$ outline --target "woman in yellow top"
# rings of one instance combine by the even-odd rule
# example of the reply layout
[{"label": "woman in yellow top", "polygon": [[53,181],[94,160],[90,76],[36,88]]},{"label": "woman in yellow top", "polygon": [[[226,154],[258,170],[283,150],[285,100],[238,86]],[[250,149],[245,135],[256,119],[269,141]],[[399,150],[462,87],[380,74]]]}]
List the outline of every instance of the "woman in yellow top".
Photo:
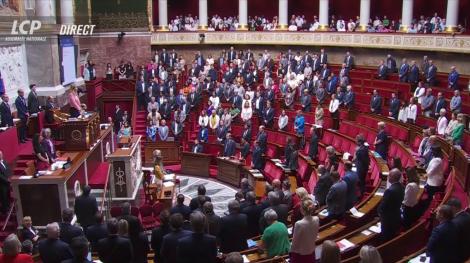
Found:
[{"label": "woman in yellow top", "polygon": [[166,172],[164,169],[163,163],[162,160],[161,152],[160,150],[156,150],[153,152],[154,166],[154,173],[156,178],[161,181],[166,173]]}]

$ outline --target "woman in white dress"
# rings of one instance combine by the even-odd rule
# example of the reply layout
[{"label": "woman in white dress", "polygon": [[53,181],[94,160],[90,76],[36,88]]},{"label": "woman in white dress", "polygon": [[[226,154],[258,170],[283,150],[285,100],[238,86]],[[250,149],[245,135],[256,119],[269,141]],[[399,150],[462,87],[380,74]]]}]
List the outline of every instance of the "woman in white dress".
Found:
[{"label": "woman in white dress", "polygon": [[402,101],[401,104],[399,111],[398,118],[399,121],[405,123],[407,122],[408,112],[408,108],[405,101]]},{"label": "woman in white dress", "polygon": [[241,113],[241,117],[244,122],[248,122],[252,117],[253,112],[252,111],[251,103],[247,100],[245,100],[243,104],[242,112]]}]

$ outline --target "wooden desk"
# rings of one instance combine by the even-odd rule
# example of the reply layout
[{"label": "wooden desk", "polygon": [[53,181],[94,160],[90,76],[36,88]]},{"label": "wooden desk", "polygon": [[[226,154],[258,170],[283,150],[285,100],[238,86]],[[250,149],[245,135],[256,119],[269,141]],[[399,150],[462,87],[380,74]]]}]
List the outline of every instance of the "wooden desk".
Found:
[{"label": "wooden desk", "polygon": [[182,152],[181,159],[181,170],[182,174],[189,175],[194,175],[204,177],[209,177],[209,169],[211,161],[212,156],[209,154],[200,153],[186,152]]},{"label": "wooden desk", "polygon": [[17,221],[20,225],[24,216],[28,215],[33,217],[35,225],[44,226],[52,221],[61,221],[61,211],[66,208],[73,207],[75,198],[80,192],[80,187],[87,184],[89,179],[96,169],[95,165],[104,161],[104,145],[110,138],[112,127],[111,125],[105,130],[100,130],[100,136],[97,142],[93,144],[92,148],[87,151],[71,152],[63,152],[60,158],[64,160],[70,158],[71,162],[71,166],[65,170],[60,168],[53,171],[48,171],[48,174],[33,179],[34,171],[33,167],[26,169],[26,174],[22,176],[15,176],[11,177],[12,188],[17,201]]},{"label": "wooden desk", "polygon": [[141,154],[141,144],[140,146],[141,136],[134,136],[131,137],[130,147],[124,148],[119,148],[111,154],[107,155],[108,160],[111,164],[111,168],[112,174],[110,178],[110,186],[113,199],[124,200],[134,200],[137,194],[139,186],[142,180],[143,175],[142,171]]},{"label": "wooden desk", "polygon": [[172,164],[176,164],[180,162],[180,152],[181,150],[177,142],[171,141],[158,141],[156,142],[143,142],[144,148],[144,157],[146,166],[153,166],[153,154],[154,150],[160,150],[163,158],[163,163],[166,165]]},{"label": "wooden desk", "polygon": [[263,197],[265,195],[265,191],[266,181],[264,177],[259,170],[255,170],[248,166],[244,166],[246,167],[243,167],[244,172],[246,175],[250,186],[252,186],[254,190],[256,197],[259,198]]},{"label": "wooden desk", "polygon": [[241,175],[240,177],[241,171],[242,163],[237,160],[221,158],[219,158],[221,157],[217,158],[218,170],[217,179],[223,182],[230,184],[234,186],[239,187],[240,185]]},{"label": "wooden desk", "polygon": [[98,138],[100,134],[100,120],[99,116],[95,111],[85,118],[81,118],[69,119],[63,123],[64,137],[66,150],[71,151],[80,151],[87,150],[91,148],[93,144]]}]

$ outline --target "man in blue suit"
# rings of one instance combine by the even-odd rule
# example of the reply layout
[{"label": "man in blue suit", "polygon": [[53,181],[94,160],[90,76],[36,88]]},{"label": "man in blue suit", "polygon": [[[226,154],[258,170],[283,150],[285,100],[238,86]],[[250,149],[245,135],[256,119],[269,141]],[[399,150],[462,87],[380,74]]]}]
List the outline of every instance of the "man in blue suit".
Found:
[{"label": "man in blue suit", "polygon": [[378,73],[376,74],[378,74],[377,78],[380,79],[385,80],[387,77],[387,69],[386,65],[385,65],[383,60],[381,60],[381,61],[378,68]]},{"label": "man in blue suit", "polygon": [[[177,248],[178,240],[184,237],[191,235],[192,231],[185,230],[182,228],[184,223],[184,216],[180,213],[175,213],[170,216],[170,225],[172,232],[171,232],[163,237],[160,253],[160,256],[163,262],[167,263],[176,262],[177,254]],[[188,206],[188,210],[190,210]]]},{"label": "man in blue suit", "polygon": [[448,205],[441,205],[437,211],[437,218],[440,224],[434,228],[430,237],[427,244],[427,253],[430,258],[430,263],[436,263],[443,262],[454,263],[461,262],[458,258],[459,252],[458,254],[457,248],[459,248],[458,240],[458,230],[456,226],[452,220],[454,215],[452,208]]},{"label": "man in blue suit", "polygon": [[457,90],[459,89],[458,84],[459,74],[457,71],[455,66],[452,66],[448,78],[448,86],[450,89]]},{"label": "man in blue suit", "polygon": [[265,131],[264,130],[265,127],[262,125],[260,126],[259,127],[259,131],[256,140],[258,142],[261,149],[262,153],[265,153],[266,152],[267,144],[267,135]]},{"label": "man in blue suit", "polygon": [[236,145],[235,141],[232,138],[231,134],[229,133],[228,132],[226,136],[226,140],[225,142],[223,156],[226,157],[230,157],[235,155]]},{"label": "man in blue suit", "polygon": [[271,104],[268,100],[267,104],[267,108],[264,110],[263,115],[263,122],[266,127],[271,127],[273,126],[274,116],[274,110],[271,106]]},{"label": "man in blue suit", "polygon": [[27,121],[29,117],[29,113],[27,103],[25,98],[24,97],[24,90],[19,88],[18,92],[18,96],[15,101],[15,105],[17,110],[17,114],[18,118],[21,120],[21,125],[19,128],[19,137],[20,143],[25,143],[26,140],[27,142]]},{"label": "man in blue suit", "polygon": [[355,96],[354,91],[353,93],[352,86],[350,85],[347,86],[347,91],[344,97],[343,103],[346,108],[350,109],[354,108]]},{"label": "man in blue suit", "polygon": [[338,77],[337,77],[334,75],[330,75],[328,78],[327,88],[326,89],[329,94],[335,93],[338,82]]},{"label": "man in blue suit", "polygon": [[255,143],[252,154],[252,166],[255,170],[256,169],[262,170],[263,166],[263,160],[262,156],[263,152],[261,147],[260,146],[259,141],[255,141]]},{"label": "man in blue suit", "polygon": [[410,66],[408,77],[408,81],[415,87],[419,81],[419,69],[417,65],[416,66],[416,61],[412,61],[411,64],[411,68]]},{"label": "man in blue suit", "polygon": [[430,86],[434,86],[436,83],[436,79],[437,67],[434,65],[432,60],[429,60],[429,68],[427,69],[426,76],[426,81]]},{"label": "man in blue suit", "polygon": [[294,129],[296,132],[296,134],[301,136],[304,134],[304,130],[305,120],[303,115],[301,111],[299,110],[298,109],[294,122]]},{"label": "man in blue suit", "polygon": [[396,168],[389,171],[388,179],[390,186],[384,193],[382,200],[378,208],[378,213],[380,218],[381,224],[381,234],[384,241],[389,240],[398,234],[401,226],[401,207],[404,197],[404,188],[400,181],[401,176],[401,172]]},{"label": "man in blue suit", "polygon": [[301,104],[303,113],[304,112],[310,112],[311,110],[312,99],[310,94],[308,93],[308,89],[304,89],[303,93],[304,93],[301,98]]},{"label": "man in blue suit", "polygon": [[327,64],[324,64],[322,70],[321,69],[320,79],[324,80],[328,80],[327,79],[330,74],[330,70],[328,68]]},{"label": "man in blue suit", "polygon": [[434,113],[434,117],[437,118],[440,116],[440,111],[443,107],[445,110],[446,106],[446,102],[444,97],[442,93],[443,92],[438,92],[437,97],[435,104]]},{"label": "man in blue suit", "polygon": [[397,98],[395,93],[392,93],[392,96],[389,103],[390,104],[389,111],[389,116],[392,117],[397,120],[398,118],[399,111],[400,105],[400,100]]},{"label": "man in blue suit", "polygon": [[360,134],[356,136],[356,142],[357,146],[353,161],[355,162],[356,169],[359,179],[359,187],[362,195],[365,189],[366,179],[366,177],[369,169],[370,161],[369,154],[369,150],[365,143],[364,135]]},{"label": "man in blue suit", "polygon": [[346,209],[349,209],[353,207],[356,202],[358,198],[357,194],[358,192],[358,183],[359,179],[357,174],[355,171],[351,171],[353,167],[352,162],[348,161],[344,163],[344,165],[345,173],[343,179],[346,182],[347,186],[347,194],[346,205]]},{"label": "man in blue suit", "polygon": [[408,80],[408,75],[410,68],[409,63],[408,65],[407,61],[405,57],[402,61],[402,65],[400,66],[399,73],[399,78],[400,82],[407,82]]},{"label": "man in blue suit", "polygon": [[198,139],[195,139],[194,144],[192,148],[191,152],[196,153],[203,153],[203,146],[204,145],[200,144]]}]

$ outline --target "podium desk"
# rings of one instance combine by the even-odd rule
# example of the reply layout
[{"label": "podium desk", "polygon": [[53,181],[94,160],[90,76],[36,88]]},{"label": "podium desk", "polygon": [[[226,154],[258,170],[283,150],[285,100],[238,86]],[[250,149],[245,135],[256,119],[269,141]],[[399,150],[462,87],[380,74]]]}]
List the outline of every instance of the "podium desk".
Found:
[{"label": "podium desk", "polygon": [[162,155],[164,165],[176,164],[180,164],[180,150],[181,148],[177,142],[173,141],[157,141],[155,142],[143,142],[144,148],[144,152],[145,166],[153,166],[153,154],[154,150],[160,150]]},{"label": "podium desk", "polygon": [[244,166],[243,168],[247,177],[250,186],[252,186],[254,190],[254,192],[257,198],[262,198],[265,194],[266,181],[261,171],[252,168],[248,166]]},{"label": "podium desk", "polygon": [[141,158],[141,136],[134,136],[136,135],[130,137],[130,147],[118,148],[112,153],[106,156],[111,166],[110,185],[112,200],[134,200],[137,194],[139,186],[142,181],[143,176]]},{"label": "podium desk", "polygon": [[90,149],[95,141],[97,140],[100,134],[100,120],[99,115],[95,112],[90,113],[84,117],[69,119],[63,122],[62,125],[64,132],[65,146],[67,151],[82,151]]},{"label": "podium desk", "polygon": [[108,126],[105,130],[100,130],[100,136],[89,151],[67,152],[63,152],[58,158],[63,162],[70,158],[71,164],[68,168],[62,170],[62,165],[55,165],[57,169],[50,168],[44,175],[34,178],[35,171],[33,161],[29,163],[24,175],[20,176],[11,176],[11,182],[13,191],[16,198],[17,218],[18,225],[22,223],[23,216],[31,216],[34,220],[35,225],[40,226],[44,226],[51,222],[61,220],[61,211],[66,208],[70,208],[74,206],[74,201],[75,197],[81,194],[81,186],[88,184],[89,179],[96,170],[97,165],[103,162],[105,154],[104,145],[111,140],[112,130],[112,126]]},{"label": "podium desk", "polygon": [[188,175],[192,175],[204,177],[209,177],[209,170],[212,156],[209,154],[200,153],[186,152],[182,152],[181,166],[181,170],[182,174]]},{"label": "podium desk", "polygon": [[242,163],[237,160],[233,159],[230,159],[222,157],[218,157],[217,160],[218,168],[217,179],[225,183],[238,187],[240,186],[241,175],[241,169],[243,165]]}]

